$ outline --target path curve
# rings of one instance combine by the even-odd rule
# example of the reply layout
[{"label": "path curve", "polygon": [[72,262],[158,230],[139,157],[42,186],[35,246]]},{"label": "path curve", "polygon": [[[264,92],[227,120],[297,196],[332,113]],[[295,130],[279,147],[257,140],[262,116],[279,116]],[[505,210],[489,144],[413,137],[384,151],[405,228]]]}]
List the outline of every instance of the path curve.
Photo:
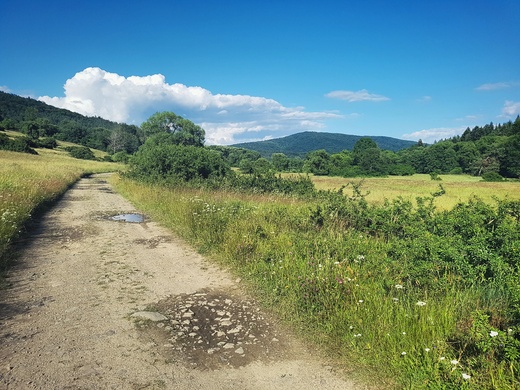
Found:
[{"label": "path curve", "polygon": [[21,254],[8,279],[11,287],[0,294],[0,389],[317,389],[344,389],[365,388],[341,378],[258,308],[253,299],[244,295],[230,274],[210,263],[165,229],[147,218],[143,223],[114,222],[110,217],[117,214],[137,212],[131,204],[114,191],[103,175],[93,175],[78,182],[42,220],[21,246]]}]

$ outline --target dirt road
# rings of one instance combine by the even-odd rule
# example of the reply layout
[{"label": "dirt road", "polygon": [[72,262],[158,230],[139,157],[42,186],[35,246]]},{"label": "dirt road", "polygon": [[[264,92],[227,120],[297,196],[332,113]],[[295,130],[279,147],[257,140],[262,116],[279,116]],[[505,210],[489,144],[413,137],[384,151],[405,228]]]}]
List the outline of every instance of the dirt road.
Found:
[{"label": "dirt road", "polygon": [[362,388],[342,379],[259,309],[253,300],[243,294],[238,283],[227,273],[211,264],[166,230],[149,219],[136,223],[112,220],[113,215],[138,212],[127,201],[113,191],[103,175],[96,175],[78,182],[38,224],[29,238],[21,244],[21,255],[8,280],[12,287],[0,293],[0,389],[328,389],[347,389]]}]

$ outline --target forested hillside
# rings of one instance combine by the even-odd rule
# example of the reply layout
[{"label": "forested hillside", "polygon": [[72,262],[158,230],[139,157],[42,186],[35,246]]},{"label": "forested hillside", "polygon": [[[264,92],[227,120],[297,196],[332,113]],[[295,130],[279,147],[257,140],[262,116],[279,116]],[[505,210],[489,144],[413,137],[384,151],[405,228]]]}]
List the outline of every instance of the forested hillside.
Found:
[{"label": "forested hillside", "polygon": [[139,127],[112,122],[98,117],[87,117],[67,110],[54,107],[33,99],[18,96],[0,91],[0,130],[15,130],[25,133],[29,138],[42,137],[52,137],[58,140],[72,142],[112,153],[122,152],[131,153],[135,152],[143,141]]},{"label": "forested hillside", "polygon": [[[364,137],[360,136],[334,133],[314,132],[302,132],[284,137],[270,140],[246,143],[235,144],[233,146],[259,152],[262,157],[266,158],[270,158],[273,153],[283,153],[289,157],[296,157],[305,158],[309,152],[322,149],[330,153],[338,153],[344,150],[352,150],[357,142]],[[390,137],[378,136],[372,137],[372,139],[380,149],[396,152],[402,149],[412,146],[416,142],[398,139]]]}]

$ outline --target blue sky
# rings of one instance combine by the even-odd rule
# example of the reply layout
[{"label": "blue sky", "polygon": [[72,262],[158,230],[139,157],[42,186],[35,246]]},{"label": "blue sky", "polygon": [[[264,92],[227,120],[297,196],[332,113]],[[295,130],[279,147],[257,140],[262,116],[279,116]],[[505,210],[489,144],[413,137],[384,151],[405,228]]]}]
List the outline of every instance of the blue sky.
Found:
[{"label": "blue sky", "polygon": [[85,114],[138,125],[156,111],[172,111],[193,121],[205,128],[207,144],[222,144],[276,138],[303,131],[319,131],[361,135],[381,135],[429,142],[459,134],[467,127],[514,120],[520,112],[520,0],[385,1],[381,0],[263,1],[193,0],[148,1],[0,0],[0,89],[23,96],[28,96]]}]

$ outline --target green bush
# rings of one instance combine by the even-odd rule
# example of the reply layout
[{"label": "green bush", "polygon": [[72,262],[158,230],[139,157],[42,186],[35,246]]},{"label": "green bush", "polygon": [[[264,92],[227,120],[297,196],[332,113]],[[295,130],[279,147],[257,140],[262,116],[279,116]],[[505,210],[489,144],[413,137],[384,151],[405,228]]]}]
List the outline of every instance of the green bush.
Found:
[{"label": "green bush", "polygon": [[505,180],[501,175],[496,172],[489,171],[482,174],[482,181],[491,182],[501,182]]},{"label": "green bush", "polygon": [[64,148],[70,155],[71,156],[78,159],[91,160],[96,160],[96,158],[92,151],[87,147],[83,146],[73,146],[69,147]]}]

